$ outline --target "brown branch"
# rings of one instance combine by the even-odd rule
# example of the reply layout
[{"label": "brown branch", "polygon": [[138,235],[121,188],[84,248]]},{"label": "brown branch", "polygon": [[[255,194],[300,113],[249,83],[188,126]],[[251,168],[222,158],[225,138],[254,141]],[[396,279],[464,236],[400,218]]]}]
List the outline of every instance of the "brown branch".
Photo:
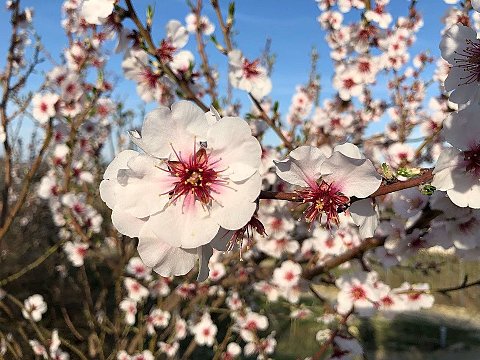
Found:
[{"label": "brown branch", "polygon": [[335,330],[331,332],[329,338],[312,357],[312,360],[320,360],[325,353],[331,345],[332,345],[335,338],[341,329],[341,327],[345,326],[347,322],[348,319],[353,312],[353,310],[351,310],[351,311],[344,315],[338,324]]},{"label": "brown branch", "polygon": [[0,286],[3,287],[9,283],[19,278],[28,272],[33,270],[39,266],[44,262],[62,246],[67,240],[63,240],[50,247],[47,251],[27,266],[23,266],[21,270],[9,276],[4,279],[0,280]]},{"label": "brown branch", "polygon": [[313,268],[307,269],[303,271],[302,277],[308,280],[310,280],[316,276],[326,272],[348,261],[361,256],[367,251],[374,248],[378,247],[384,244],[385,239],[373,238],[367,238],[359,245],[348,250],[341,254],[326,261],[321,265]]},{"label": "brown branch", "polygon": [[233,50],[233,48],[230,35],[231,33],[231,23],[225,23],[221,10],[219,6],[218,0],[211,0],[212,7],[214,8],[224,39],[225,45],[226,45],[227,53],[232,50]]},{"label": "brown branch", "polygon": [[207,91],[211,97],[212,103],[216,103],[217,95],[215,90],[216,84],[215,80],[212,75],[210,66],[208,62],[208,58],[205,49],[205,44],[203,40],[201,29],[201,18],[202,0],[197,0],[197,6],[194,8],[192,8],[193,12],[197,18],[197,26],[195,35],[196,35],[197,48],[201,58],[202,62],[202,67],[203,73],[207,81],[208,85]]},{"label": "brown branch", "polygon": [[[10,39],[10,44],[7,55],[6,64],[6,68],[3,77],[2,91],[3,93],[0,105],[0,117],[5,136],[4,145],[4,186],[2,190],[2,210],[0,216],[0,227],[3,228],[7,220],[9,209],[9,194],[12,183],[12,149],[9,142],[9,137],[8,130],[9,120],[7,116],[7,104],[10,97],[10,84],[13,74],[13,66],[16,44],[18,44],[17,38],[18,26],[17,18],[19,14],[19,0],[12,3],[12,16],[11,14],[12,31]],[[0,248],[1,246],[2,236],[0,236]]]},{"label": "brown branch", "polygon": [[285,147],[289,150],[293,150],[293,145],[291,141],[286,138],[280,127],[278,127],[274,120],[268,116],[262,107],[259,101],[249,92],[249,96],[257,108],[260,113],[260,118],[268,124],[269,126],[278,136],[282,141]]},{"label": "brown branch", "polygon": [[23,181],[23,185],[14,205],[10,211],[6,216],[3,224],[0,228],[0,241],[1,241],[9,229],[13,222],[17,214],[23,205],[28,195],[31,184],[33,180],[33,176],[36,174],[39,167],[43,159],[43,156],[46,151],[47,150],[52,138],[53,132],[52,119],[48,123],[46,131],[46,135],[41,148],[39,152],[30,167],[30,168]]},{"label": "brown branch", "polygon": [[441,293],[448,296],[448,293],[454,291],[462,290],[467,288],[476,286],[480,286],[480,279],[477,280],[472,282],[468,283],[468,275],[465,275],[465,276],[461,284],[457,286],[450,287],[433,290],[431,291]]}]

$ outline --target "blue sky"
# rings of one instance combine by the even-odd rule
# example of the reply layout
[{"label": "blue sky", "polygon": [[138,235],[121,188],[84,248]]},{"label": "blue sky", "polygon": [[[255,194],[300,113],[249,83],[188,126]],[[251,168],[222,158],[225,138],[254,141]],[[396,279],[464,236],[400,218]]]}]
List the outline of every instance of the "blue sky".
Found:
[{"label": "blue sky", "polygon": [[[319,51],[320,59],[318,68],[322,77],[322,98],[328,97],[335,92],[330,85],[332,70],[328,47],[324,39],[324,33],[316,19],[320,12],[314,0],[237,0],[236,5],[236,32],[235,41],[248,58],[255,58],[261,54],[267,38],[273,39],[271,48],[277,59],[272,77],[273,87],[271,98],[279,101],[281,111],[286,112],[296,85],[303,83],[307,80],[310,68],[310,51],[314,45]],[[22,0],[23,6],[32,6],[35,10],[34,24],[46,47],[55,60],[61,63],[60,55],[66,43],[66,38],[61,27],[61,0]],[[440,40],[441,18],[447,9],[443,0],[420,0],[417,7],[423,15],[425,24],[418,34],[417,41],[413,48],[413,54],[419,51],[430,50],[433,55],[438,56],[438,45]],[[156,5],[156,14],[154,24],[155,39],[159,41],[165,34],[164,26],[169,19],[176,18],[183,22],[188,9],[184,0],[135,0],[134,2],[139,14],[144,14],[148,4]],[[136,94],[134,83],[120,78],[115,91],[115,96],[125,100],[128,106],[139,109],[144,106]],[[0,11],[0,66],[4,64],[9,34],[8,13],[3,7]],[[405,0],[391,0],[389,8],[394,16],[407,14],[409,1]],[[220,64],[219,69],[225,85],[226,58],[215,51],[211,51],[211,63]],[[120,73],[121,55],[112,53],[109,68],[113,72]],[[47,60],[40,68],[39,75],[30,83],[33,89],[39,83],[42,71],[48,71],[52,66]],[[204,12],[211,20],[215,17],[208,0],[204,0],[205,8]],[[248,105],[247,94],[240,92],[234,92],[235,97]],[[195,42],[192,36],[186,49],[195,50]],[[345,18],[345,22],[358,17],[358,12],[354,12]],[[220,0],[225,12],[229,2]],[[221,34],[216,31],[217,39],[222,40]],[[432,74],[433,66],[427,74]],[[207,48],[214,50],[211,44]]]}]

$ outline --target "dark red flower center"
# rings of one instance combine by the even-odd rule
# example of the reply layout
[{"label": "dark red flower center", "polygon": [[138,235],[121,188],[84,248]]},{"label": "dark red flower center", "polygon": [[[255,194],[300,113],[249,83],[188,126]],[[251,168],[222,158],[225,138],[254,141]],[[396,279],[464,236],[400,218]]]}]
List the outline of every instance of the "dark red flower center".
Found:
[{"label": "dark red flower center", "polygon": [[339,222],[338,213],[344,210],[343,208],[347,206],[350,200],[349,197],[343,194],[337,189],[333,183],[329,184],[322,180],[320,183],[316,183],[311,187],[297,191],[297,192],[302,198],[304,202],[311,203],[304,213],[305,219],[308,223],[313,223],[313,221],[317,219],[321,220],[324,214],[326,218],[327,227],[330,227],[332,223],[338,226]]},{"label": "dark red flower center", "polygon": [[176,48],[170,41],[163,39],[159,47],[156,52],[157,54],[160,58],[162,62],[169,62],[173,60],[173,54],[176,50]]},{"label": "dark red flower center", "polygon": [[193,201],[199,201],[204,205],[210,204],[214,199],[213,194],[218,194],[218,186],[226,186],[227,182],[221,175],[224,170],[217,171],[215,167],[221,159],[215,160],[211,159],[205,148],[201,148],[197,152],[194,146],[194,152],[185,160],[180,153],[175,152],[178,161],[168,161],[168,172],[176,179],[173,190],[169,191],[172,203],[176,202],[177,199],[183,196],[193,196]]},{"label": "dark red flower center", "polygon": [[258,68],[259,63],[259,59],[255,60],[251,62],[247,59],[244,59],[243,64],[243,70],[244,76],[248,79],[258,76],[260,74],[260,70]]}]

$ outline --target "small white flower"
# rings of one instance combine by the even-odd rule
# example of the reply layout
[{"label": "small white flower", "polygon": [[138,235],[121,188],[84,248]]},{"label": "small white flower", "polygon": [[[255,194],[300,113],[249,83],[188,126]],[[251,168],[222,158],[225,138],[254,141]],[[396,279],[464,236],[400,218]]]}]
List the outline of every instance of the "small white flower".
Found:
[{"label": "small white flower", "polygon": [[346,314],[353,309],[361,316],[368,316],[372,315],[375,309],[375,302],[379,300],[379,294],[374,284],[377,279],[377,274],[373,272],[368,273],[362,272],[361,273],[340,277],[336,282],[336,286],[340,288],[340,291],[337,296],[337,312],[340,314]]},{"label": "small white flower", "polygon": [[213,323],[209,314],[205,312],[199,322],[193,326],[191,330],[195,337],[196,344],[202,345],[213,346],[217,332],[217,326]]},{"label": "small white flower", "polygon": [[55,107],[60,97],[56,94],[50,93],[45,93],[43,94],[36,94],[32,99],[33,110],[32,111],[33,117],[41,124],[45,124],[48,120],[56,115],[56,111]]},{"label": "small white flower", "polygon": [[64,251],[66,252],[68,259],[72,262],[73,266],[78,267],[82,266],[84,263],[84,259],[86,254],[89,247],[89,245],[85,243],[73,242],[70,241],[65,243],[64,247]]},{"label": "small white flower", "polygon": [[211,35],[214,32],[215,28],[214,24],[205,16],[201,16],[199,22],[196,14],[191,13],[186,16],[185,20],[187,25],[186,27],[189,33],[194,33],[197,31],[197,27],[198,27],[201,33],[207,36]]},{"label": "small white flower", "polygon": [[128,292],[128,297],[133,300],[139,302],[141,301],[148,296],[149,292],[147,288],[140,284],[139,282],[132,278],[128,277],[124,279],[124,285]]},{"label": "small white flower", "polygon": [[119,307],[125,314],[125,322],[130,325],[134,325],[136,320],[137,306],[137,302],[131,299],[126,299],[122,300],[119,305]]},{"label": "small white flower", "polygon": [[47,305],[44,300],[43,296],[36,294],[27,298],[24,302],[24,309],[22,309],[22,315],[27,319],[31,319],[36,322],[40,321],[42,319],[42,315],[47,311]]},{"label": "small white flower", "polygon": [[240,50],[235,49],[228,53],[229,62],[230,66],[229,79],[233,87],[249,92],[258,100],[269,94],[272,88],[272,84],[270,79],[267,74],[266,69],[259,64],[259,60],[250,61],[243,56]]}]

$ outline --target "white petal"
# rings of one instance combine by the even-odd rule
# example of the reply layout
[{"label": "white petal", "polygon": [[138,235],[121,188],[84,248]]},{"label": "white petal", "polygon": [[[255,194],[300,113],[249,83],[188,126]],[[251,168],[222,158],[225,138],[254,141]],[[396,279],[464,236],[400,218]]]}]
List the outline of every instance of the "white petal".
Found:
[{"label": "white petal", "polygon": [[325,154],[318,148],[310,146],[302,146],[290,152],[286,160],[278,161],[274,161],[276,168],[276,173],[280,178],[288,183],[299,186],[306,187],[316,182],[321,175],[321,166],[326,158]]},{"label": "white petal", "polygon": [[218,187],[220,194],[216,195],[219,203],[215,202],[212,207],[212,216],[221,227],[230,230],[237,230],[247,224],[250,220],[256,209],[256,205],[255,201],[259,194],[261,189],[261,176],[257,172],[248,179],[242,182],[230,182],[227,187]]},{"label": "white petal", "polygon": [[343,193],[348,196],[355,196],[361,198],[367,197],[377,190],[382,182],[381,177],[377,172],[370,160],[366,159],[352,159],[338,152],[334,152],[330,158],[323,163],[321,172],[324,180],[328,183],[334,183],[339,189]]},{"label": "white petal", "polygon": [[[477,120],[480,113],[480,105],[473,103],[458,112],[451,114],[445,119],[442,131],[442,135],[444,136],[445,140],[455,147],[462,150],[469,150],[473,146],[477,145],[480,138],[480,121]],[[468,129],[468,131],[464,130]]]},{"label": "white petal", "polygon": [[474,10],[478,12],[480,12],[480,0],[471,0],[471,4]]},{"label": "white petal", "polygon": [[165,210],[150,217],[147,223],[148,229],[154,233],[162,241],[175,247],[180,247],[188,249],[194,248],[209,243],[215,236],[219,230],[219,226],[206,210],[203,209],[199,201],[195,201],[193,204],[182,206],[182,198],[174,205],[168,206]]},{"label": "white petal", "polygon": [[460,24],[456,24],[449,28],[443,37],[440,44],[441,56],[447,61],[451,64],[455,64],[455,60],[454,60],[456,56],[455,52],[461,51],[466,45],[466,40],[476,40],[476,32],[469,27]]},{"label": "white petal", "polygon": [[224,117],[213,125],[208,129],[207,139],[208,147],[215,149],[210,156],[222,159],[218,167],[228,167],[229,178],[235,181],[240,181],[249,177],[257,171],[261,163],[261,147],[257,139],[252,136],[250,127],[243,119],[236,117]]},{"label": "white petal", "polygon": [[170,20],[166,26],[167,37],[171,40],[173,46],[178,49],[183,47],[187,44],[188,40],[188,32],[184,26],[177,20]]},{"label": "white petal", "polygon": [[173,149],[184,156],[188,156],[193,153],[195,140],[203,140],[206,136],[208,125],[204,112],[197,106],[193,103],[188,101],[180,101],[172,105],[172,109],[162,106],[148,113],[143,124],[141,138],[135,142],[147,153],[160,158],[170,158],[175,155]]},{"label": "white petal", "polygon": [[351,158],[357,159],[361,159],[365,158],[361,153],[359,149],[356,145],[349,143],[345,143],[340,145],[335,146],[334,151],[337,151]]},{"label": "white petal", "polygon": [[454,187],[446,191],[448,195],[454,204],[461,207],[468,207],[478,209],[480,208],[480,179],[472,174],[467,174],[458,172],[454,172],[453,177]]},{"label": "white petal", "polygon": [[433,173],[433,179],[431,184],[439,190],[448,190],[454,187],[453,177],[452,177],[455,170],[458,166],[461,154],[461,151],[454,148],[445,148],[441,153],[434,168]]},{"label": "white petal", "polygon": [[370,199],[365,199],[358,201],[354,202],[349,208],[350,214],[355,224],[361,228],[359,228],[360,238],[368,238],[373,236],[378,225],[378,215],[372,202]]},{"label": "white petal", "polygon": [[112,212],[112,222],[116,229],[121,233],[130,237],[136,237],[139,235],[140,231],[145,224],[145,220],[139,219],[120,209],[114,208]]},{"label": "white petal", "polygon": [[199,271],[197,277],[197,282],[201,282],[205,281],[208,277],[209,273],[209,268],[208,264],[210,259],[213,254],[213,250],[211,246],[209,245],[205,245],[198,248],[199,266]]},{"label": "white petal", "polygon": [[138,155],[139,153],[135,151],[131,150],[124,150],[117,155],[108,166],[104,174],[103,179],[112,179],[116,180],[117,178],[118,170],[123,169],[128,169],[127,163],[129,159]]},{"label": "white petal", "polygon": [[176,247],[172,247],[160,240],[148,227],[144,227],[140,233],[139,236],[138,252],[143,262],[149,267],[154,268],[154,271],[163,276],[182,275],[186,274],[194,267],[197,256],[197,249],[183,249]]}]

